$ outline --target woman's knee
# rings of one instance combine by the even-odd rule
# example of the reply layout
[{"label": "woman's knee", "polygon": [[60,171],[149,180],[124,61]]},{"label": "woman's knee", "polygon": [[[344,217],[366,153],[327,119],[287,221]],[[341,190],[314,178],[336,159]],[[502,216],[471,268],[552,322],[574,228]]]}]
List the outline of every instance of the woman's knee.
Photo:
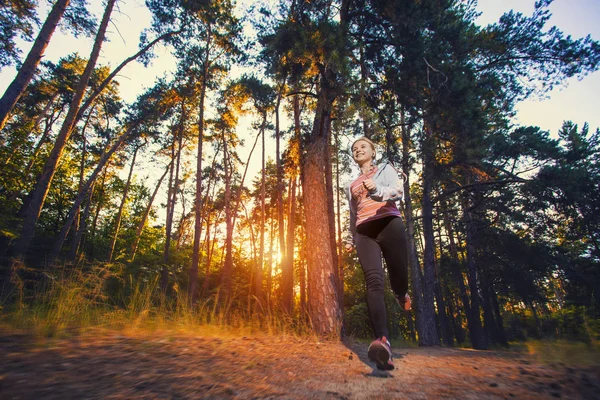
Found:
[{"label": "woman's knee", "polygon": [[377,271],[371,271],[365,273],[365,279],[368,291],[383,291],[385,286],[384,283],[384,278],[382,274]]}]

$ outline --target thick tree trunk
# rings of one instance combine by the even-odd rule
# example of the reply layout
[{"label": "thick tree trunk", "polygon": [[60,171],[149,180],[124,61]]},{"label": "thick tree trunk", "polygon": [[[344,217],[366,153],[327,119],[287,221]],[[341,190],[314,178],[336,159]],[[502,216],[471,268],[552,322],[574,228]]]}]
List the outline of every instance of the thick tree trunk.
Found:
[{"label": "thick tree trunk", "polygon": [[57,0],[54,4],[45,21],[34,43],[25,60],[19,69],[15,78],[8,87],[0,100],[0,132],[1,132],[9,118],[10,113],[21,96],[24,92],[27,86],[35,74],[38,65],[41,60],[55,30],[63,16],[71,0]]},{"label": "thick tree trunk", "polygon": [[30,201],[27,205],[21,233],[13,250],[13,256],[17,257],[24,256],[28,249],[31,241],[34,235],[36,225],[47,195],[63,151],[72,132],[77,114],[91,75],[95,67],[105,35],[113,8],[116,0],[108,0],[104,13],[89,60],[79,82],[66,117],[64,121],[53,148],[43,169],[42,173],[35,186]]},{"label": "thick tree trunk", "polygon": [[334,261],[330,239],[327,187],[325,174],[331,122],[331,108],[335,96],[333,88],[329,86],[335,82],[333,74],[325,68],[322,73],[320,94],[318,99],[312,132],[304,148],[302,164],[302,176],[303,198],[305,202],[306,234],[307,257],[308,269],[308,311],[314,330],[318,335],[334,337],[339,337],[342,319],[341,310],[337,295],[337,266]]}]

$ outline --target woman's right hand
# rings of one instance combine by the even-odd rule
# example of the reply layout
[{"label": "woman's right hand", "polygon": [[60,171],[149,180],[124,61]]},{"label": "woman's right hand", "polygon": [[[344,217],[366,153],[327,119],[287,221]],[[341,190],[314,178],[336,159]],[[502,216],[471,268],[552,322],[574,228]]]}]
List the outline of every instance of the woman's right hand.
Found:
[{"label": "woman's right hand", "polygon": [[355,247],[351,244],[347,244],[349,243],[345,244],[345,250],[348,252],[352,252],[354,248]]}]

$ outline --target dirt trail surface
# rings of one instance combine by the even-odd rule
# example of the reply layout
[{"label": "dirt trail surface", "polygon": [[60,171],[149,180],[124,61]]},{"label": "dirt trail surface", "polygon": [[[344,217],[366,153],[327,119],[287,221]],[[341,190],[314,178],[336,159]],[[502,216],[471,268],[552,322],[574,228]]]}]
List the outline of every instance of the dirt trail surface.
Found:
[{"label": "dirt trail surface", "polygon": [[128,336],[113,334],[83,334],[67,339],[39,341],[27,336],[0,334],[0,399],[7,399],[462,399],[600,399],[600,368],[535,363],[528,355],[503,352],[440,348],[393,348],[397,369],[390,372],[378,372],[366,359],[366,344],[348,340],[342,342],[318,342],[314,339],[306,339],[259,336],[225,337],[161,334]]}]

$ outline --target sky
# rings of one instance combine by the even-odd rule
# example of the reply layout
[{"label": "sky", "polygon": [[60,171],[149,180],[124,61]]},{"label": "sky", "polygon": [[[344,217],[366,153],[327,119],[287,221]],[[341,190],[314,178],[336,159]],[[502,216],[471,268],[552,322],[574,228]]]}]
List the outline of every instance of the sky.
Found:
[{"label": "sky", "polygon": [[[585,122],[589,123],[591,131],[600,128],[600,115],[597,104],[600,91],[600,71],[587,76],[582,80],[570,79],[561,87],[553,89],[544,99],[532,98],[517,104],[517,114],[514,122],[523,125],[533,125],[549,131],[554,136],[565,120],[570,120],[582,126]],[[142,29],[150,24],[150,14],[144,4],[144,0],[120,0],[107,34],[110,42],[103,46],[99,64],[115,67],[124,59],[137,52],[139,34]],[[566,34],[578,39],[591,34],[593,39],[600,40],[600,0],[555,0],[549,8],[553,14],[546,27],[555,25]],[[126,102],[131,102],[146,88],[152,86],[156,78],[174,69],[175,62],[164,45],[156,48],[157,58],[149,68],[144,68],[141,64],[133,62],[123,69],[117,78],[120,83],[121,94]],[[495,22],[505,12],[511,9],[529,15],[533,12],[534,0],[479,0],[477,8],[481,14],[477,21],[482,26]],[[93,40],[89,38],[76,39],[62,32],[56,31],[46,51],[45,59],[55,61],[73,51],[78,51],[82,57],[88,58]],[[0,73],[0,91],[4,91],[16,73],[14,68],[4,68]],[[89,0],[100,21],[103,1],[99,0]],[[23,43],[23,57],[29,51],[30,43]],[[48,10],[40,10],[40,17],[42,21]],[[253,157],[253,164],[257,162],[258,158]],[[241,158],[246,158],[242,151]]]},{"label": "sky", "polygon": [[[600,71],[596,71],[580,80],[573,78],[566,81],[564,87],[556,88],[551,91],[546,99],[529,99],[517,105],[516,123],[523,125],[533,125],[556,134],[565,120],[569,120],[581,126],[587,122],[590,126],[591,131],[600,128],[600,114],[598,110],[598,104],[600,97]],[[556,26],[566,34],[576,38],[586,37],[589,33],[594,40],[600,41],[600,0],[556,0],[549,6],[552,16],[546,26]],[[531,15],[534,8],[534,0],[479,0],[478,10],[482,13],[477,22],[482,26],[497,21],[502,14],[511,9],[526,15]]]}]

